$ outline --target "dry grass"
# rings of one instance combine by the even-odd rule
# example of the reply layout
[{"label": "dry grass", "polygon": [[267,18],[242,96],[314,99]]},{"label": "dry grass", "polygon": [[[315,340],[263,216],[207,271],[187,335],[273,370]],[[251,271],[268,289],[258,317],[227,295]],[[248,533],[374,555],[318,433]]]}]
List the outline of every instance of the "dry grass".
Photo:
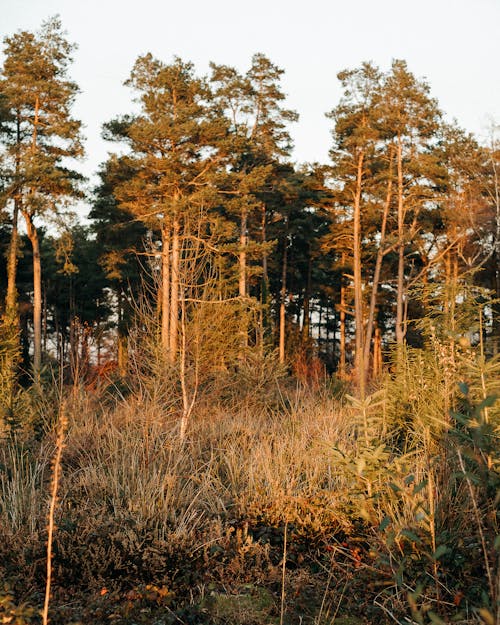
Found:
[{"label": "dry grass", "polygon": [[[407,358],[404,371],[388,380],[365,402],[332,396],[326,389],[314,392],[277,381],[262,385],[258,398],[248,389],[238,401],[234,393],[222,397],[202,395],[194,409],[185,440],[180,440],[175,389],[169,392],[164,380],[140,386],[140,393],[112,401],[75,394],[69,407],[55,539],[55,583],[99,588],[124,579],[127,585],[152,581],[179,585],[203,595],[207,583],[216,583],[218,592],[240,592],[243,584],[267,584],[279,597],[284,527],[288,528],[287,586],[297,579],[297,588],[287,593],[287,602],[298,605],[303,588],[315,588],[317,610],[326,614],[325,596],[334,615],[352,602],[358,584],[364,584],[366,606],[380,606],[386,614],[407,611],[406,597],[420,583],[425,584],[427,605],[453,611],[463,579],[471,581],[471,599],[480,597],[483,552],[477,542],[480,532],[470,523],[474,503],[476,515],[493,513],[479,481],[473,485],[456,476],[456,457],[446,405],[460,409],[460,399],[455,390],[447,397],[438,394],[444,383],[435,357],[422,360],[418,354]],[[13,545],[0,567],[11,578],[24,567],[25,581],[36,586],[41,575],[50,465],[55,439],[53,428],[39,442],[26,436],[9,440],[0,451],[0,531]],[[466,374],[476,401],[484,386],[495,387],[483,363],[463,357],[458,364],[450,390]],[[496,530],[486,515],[480,529],[489,546]],[[498,406],[489,406],[488,420],[497,430],[500,419]],[[469,566],[463,558],[470,544],[477,551]],[[497,462],[492,451],[487,462]],[[497,574],[492,559],[489,570]],[[331,588],[332,578],[340,588]]]}]

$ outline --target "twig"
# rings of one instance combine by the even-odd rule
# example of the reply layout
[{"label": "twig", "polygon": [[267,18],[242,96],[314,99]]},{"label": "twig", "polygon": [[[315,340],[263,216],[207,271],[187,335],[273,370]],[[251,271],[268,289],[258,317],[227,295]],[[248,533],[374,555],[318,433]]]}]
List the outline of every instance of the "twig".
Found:
[{"label": "twig", "polygon": [[42,621],[43,625],[48,625],[48,614],[50,598],[52,573],[52,556],[53,536],[55,529],[54,519],[57,502],[57,495],[61,471],[61,461],[64,444],[64,438],[67,421],[60,409],[59,422],[59,429],[56,441],[56,450],[53,462],[52,482],[50,504],[48,519],[48,534],[46,558],[47,564],[47,573],[45,594],[44,607],[42,613]]}]

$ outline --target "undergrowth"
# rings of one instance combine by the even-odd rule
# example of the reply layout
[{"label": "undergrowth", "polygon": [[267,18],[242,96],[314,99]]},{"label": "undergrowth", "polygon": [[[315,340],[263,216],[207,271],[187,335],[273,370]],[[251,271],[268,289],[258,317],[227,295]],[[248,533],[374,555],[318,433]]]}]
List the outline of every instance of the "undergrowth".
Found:
[{"label": "undergrowth", "polygon": [[499,621],[499,534],[498,521],[500,449],[499,359],[485,359],[481,352],[453,341],[432,339],[424,349],[409,349],[363,401],[338,390],[329,382],[315,390],[292,382],[266,362],[253,383],[247,366],[238,392],[237,370],[228,372],[226,382],[199,393],[185,438],[179,438],[179,407],[176,387],[160,376],[140,384],[129,382],[127,393],[78,389],[63,397],[55,388],[24,398],[30,414],[14,429],[5,424],[0,455],[0,576],[9,586],[0,591],[0,617],[4,623],[37,623],[45,572],[46,528],[51,467],[56,441],[56,424],[48,398],[58,396],[68,420],[53,546],[53,593],[51,622],[115,622],[252,623],[329,623],[396,622],[400,623],[483,622],[490,625]]}]

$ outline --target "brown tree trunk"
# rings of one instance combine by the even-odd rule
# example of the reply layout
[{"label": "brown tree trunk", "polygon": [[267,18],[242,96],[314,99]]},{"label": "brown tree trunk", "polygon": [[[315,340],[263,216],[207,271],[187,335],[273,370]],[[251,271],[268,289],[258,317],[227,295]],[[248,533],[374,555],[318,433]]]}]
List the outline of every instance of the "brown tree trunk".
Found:
[{"label": "brown tree trunk", "polygon": [[163,355],[169,354],[170,342],[170,336],[169,332],[170,326],[170,233],[167,224],[162,224],[162,259],[161,282],[161,344]]},{"label": "brown tree trunk", "polygon": [[7,283],[6,306],[6,316],[9,321],[13,322],[17,315],[16,305],[17,295],[16,283],[17,265],[18,243],[19,240],[18,229],[19,201],[17,198],[14,202],[12,229],[8,254],[7,271]]},{"label": "brown tree trunk", "polygon": [[363,399],[365,395],[365,367],[363,350],[364,344],[364,329],[363,306],[362,280],[361,235],[361,199],[363,176],[364,152],[361,150],[358,156],[356,186],[354,201],[353,230],[353,266],[354,288],[355,326],[355,343],[356,373],[358,385],[359,395]]},{"label": "brown tree trunk", "polygon": [[371,344],[375,319],[375,312],[377,303],[378,289],[383,259],[386,252],[384,249],[387,223],[392,193],[392,157],[391,157],[386,197],[383,211],[380,235],[379,247],[377,251],[376,262],[374,272],[366,330],[364,346],[364,359],[365,363],[369,363]]},{"label": "brown tree trunk", "polygon": [[248,346],[248,328],[245,302],[247,294],[247,250],[248,238],[247,234],[248,222],[248,215],[246,207],[244,207],[241,213],[239,245],[240,243],[239,256],[239,297],[241,298],[242,306],[241,327],[240,331],[241,337],[241,346],[243,350]]},{"label": "brown tree trunk", "polygon": [[401,138],[398,136],[397,159],[398,185],[398,261],[397,284],[396,319],[395,331],[396,337],[396,342],[398,346],[403,345],[406,332],[405,331],[403,319],[404,319],[404,251],[405,247],[404,230],[403,171]]},{"label": "brown tree trunk", "polygon": [[239,241],[240,245],[239,256],[239,295],[243,300],[247,294],[246,269],[246,261],[247,259],[246,254],[248,239],[247,235],[248,221],[248,214],[246,208],[243,208],[241,213],[240,230],[240,236]]},{"label": "brown tree trunk", "polygon": [[38,233],[33,223],[32,215],[23,211],[26,223],[28,237],[31,243],[33,252],[33,317],[34,339],[34,351],[33,366],[35,377],[38,377],[41,369],[42,327],[42,304],[41,281],[41,265]]},{"label": "brown tree trunk", "polygon": [[177,357],[178,347],[179,319],[179,309],[180,257],[180,225],[178,216],[176,214],[173,221],[172,238],[172,251],[171,274],[170,314],[170,326],[169,330],[170,334],[169,357],[169,362],[174,363]]},{"label": "brown tree trunk", "polygon": [[[19,213],[22,207],[22,192],[18,187],[15,194],[14,201],[11,236],[8,255],[7,268],[7,284],[6,307],[6,316],[9,322],[13,322],[17,316],[16,302],[17,298],[16,280],[17,270],[17,261],[19,241],[18,225]],[[16,143],[15,170],[16,182],[19,177],[20,167],[20,152],[21,135],[20,118],[18,113],[16,124]]]},{"label": "brown tree trunk", "polygon": [[373,376],[376,378],[381,374],[382,370],[382,341],[380,328],[376,326],[374,333],[373,359]]},{"label": "brown tree trunk", "polygon": [[[339,366],[339,372],[341,377],[345,377],[346,371],[346,297],[346,288],[344,282],[344,275],[341,276],[340,301],[340,308],[339,306],[340,314],[339,318],[340,324]],[[344,268],[346,261],[346,255],[343,251],[341,262]]]}]

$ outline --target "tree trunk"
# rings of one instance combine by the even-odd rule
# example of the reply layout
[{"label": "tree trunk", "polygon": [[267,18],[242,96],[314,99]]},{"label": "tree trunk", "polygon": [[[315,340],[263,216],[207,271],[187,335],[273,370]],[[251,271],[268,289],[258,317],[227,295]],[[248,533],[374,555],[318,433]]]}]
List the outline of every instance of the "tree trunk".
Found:
[{"label": "tree trunk", "polygon": [[361,234],[361,199],[363,175],[364,152],[361,150],[358,156],[356,186],[354,201],[353,230],[353,266],[354,288],[355,320],[355,341],[356,373],[358,385],[359,395],[363,399],[365,395],[365,367],[363,350],[364,346],[364,334],[363,303],[362,281]]},{"label": "tree trunk", "polygon": [[374,332],[373,360],[373,376],[376,378],[381,374],[382,370],[382,343],[381,330],[377,325]]},{"label": "tree trunk", "polygon": [[35,377],[39,376],[41,367],[42,329],[42,304],[41,281],[41,265],[38,233],[33,223],[32,215],[23,211],[26,223],[28,237],[31,243],[33,252],[33,317],[34,339],[34,349],[33,368]]},{"label": "tree trunk", "polygon": [[379,247],[378,247],[371,294],[366,330],[364,346],[364,359],[365,363],[369,363],[370,351],[374,325],[379,283],[383,258],[386,252],[384,249],[386,228],[392,194],[392,158],[391,158],[389,170],[389,175],[386,198],[383,213],[381,226]]},{"label": "tree trunk", "polygon": [[180,268],[180,225],[178,216],[176,214],[173,221],[172,240],[172,252],[171,275],[170,313],[170,326],[169,330],[170,334],[169,357],[169,362],[174,363],[177,357],[178,347],[179,313],[179,286],[180,278],[179,274]]},{"label": "tree trunk", "polygon": [[240,223],[240,233],[239,242],[240,246],[239,251],[239,296],[241,300],[242,310],[240,335],[241,333],[241,344],[242,350],[245,350],[248,344],[248,330],[246,308],[245,301],[247,294],[247,247],[248,239],[247,235],[248,221],[248,215],[246,207],[242,208]]},{"label": "tree trunk", "polygon": [[17,295],[16,282],[17,266],[18,244],[19,239],[18,230],[19,200],[16,198],[14,202],[12,225],[12,230],[9,247],[7,267],[7,283],[6,306],[6,316],[9,321],[14,321],[16,314],[16,305]]},{"label": "tree trunk", "polygon": [[246,208],[243,208],[241,213],[240,230],[240,237],[239,244],[240,242],[239,259],[239,295],[241,299],[245,298],[247,294],[246,271],[246,254],[248,239],[247,233],[248,223],[248,214]]},{"label": "tree trunk", "polygon": [[[344,282],[344,275],[341,276],[340,301],[340,319],[339,317],[340,325],[339,366],[339,371],[341,378],[345,377],[346,371],[346,314],[345,310],[346,302],[346,288]],[[343,267],[345,266],[346,260],[345,252],[343,252],[341,262]]]},{"label": "tree trunk", "polygon": [[170,233],[166,224],[162,224],[162,253],[161,288],[161,341],[162,353],[165,355],[169,353],[170,343],[170,337],[169,333],[170,325]]},{"label": "tree trunk", "polygon": [[404,316],[404,252],[405,248],[404,233],[404,224],[403,175],[402,152],[401,138],[398,137],[397,159],[398,181],[398,262],[397,285],[396,320],[395,330],[396,336],[396,342],[399,347],[403,345],[406,332],[404,326],[403,320]]},{"label": "tree trunk", "polygon": [[[6,316],[9,322],[13,322],[17,316],[16,304],[17,296],[16,281],[19,240],[18,223],[19,213],[22,207],[22,199],[21,190],[18,188],[15,193],[14,202],[12,224],[12,230],[8,254],[7,273]],[[18,113],[16,123],[16,142],[15,171],[16,185],[18,182],[20,167],[20,155],[19,151],[21,142],[21,124],[19,115]]]}]

